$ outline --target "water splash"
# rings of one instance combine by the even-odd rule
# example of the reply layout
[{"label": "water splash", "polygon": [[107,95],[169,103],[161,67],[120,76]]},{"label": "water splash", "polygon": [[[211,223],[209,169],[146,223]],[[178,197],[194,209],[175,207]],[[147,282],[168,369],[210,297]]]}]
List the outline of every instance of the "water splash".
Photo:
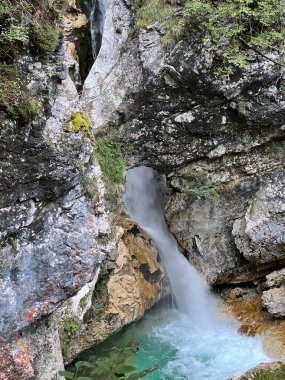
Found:
[{"label": "water splash", "polygon": [[220,324],[220,317],[218,311],[217,299],[211,294],[208,285],[196,270],[180,252],[176,240],[168,231],[164,216],[160,186],[155,173],[151,168],[143,167],[128,170],[127,175],[128,187],[123,199],[127,213],[138,225],[150,235],[158,249],[166,270],[170,283],[175,302],[179,310],[189,316],[195,326],[205,329],[218,327]]},{"label": "water splash", "polygon": [[241,373],[263,362],[267,362],[271,360],[263,351],[261,339],[251,338],[239,335],[232,322],[221,318],[219,310],[221,306],[210,290],[207,284],[195,269],[181,253],[175,239],[168,231],[164,216],[164,210],[160,188],[156,173],[151,168],[141,167],[127,171],[127,190],[123,198],[126,212],[138,225],[150,235],[158,249],[169,279],[175,301],[179,311],[171,310],[166,310],[165,319],[160,312],[156,321],[155,314],[150,313],[140,323],[139,329],[134,325],[127,330],[125,338],[137,338],[140,343],[141,349],[138,354],[137,362],[139,369],[143,369],[147,366],[151,366],[157,361],[162,365],[160,369],[147,377],[154,380],[225,380],[228,376]]}]

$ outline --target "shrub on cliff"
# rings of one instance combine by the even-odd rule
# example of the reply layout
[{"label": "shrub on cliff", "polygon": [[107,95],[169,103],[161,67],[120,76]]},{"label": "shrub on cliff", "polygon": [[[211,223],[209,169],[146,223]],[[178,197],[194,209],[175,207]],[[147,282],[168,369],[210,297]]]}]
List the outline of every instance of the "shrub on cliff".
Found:
[{"label": "shrub on cliff", "polygon": [[50,56],[54,52],[59,40],[59,31],[56,26],[55,21],[58,16],[58,11],[52,1],[45,0],[37,2],[29,0],[2,0],[0,7],[0,59],[11,62],[25,47],[30,45],[37,53],[44,57]]},{"label": "shrub on cliff", "polygon": [[162,22],[161,14],[165,14],[163,25],[166,33],[163,38],[164,45],[170,45],[181,39],[186,39],[197,30],[203,34],[205,43],[209,45],[217,54],[222,60],[221,64],[223,71],[231,75],[233,67],[247,68],[249,60],[248,51],[252,50],[261,55],[266,51],[273,49],[284,55],[285,26],[284,28],[285,8],[281,0],[226,0],[222,1],[206,0],[187,0],[183,9],[178,10],[172,6],[172,13],[169,9],[170,5],[163,2],[160,3],[160,12],[152,12],[152,18],[149,18],[149,10],[153,4],[160,0],[141,0],[137,7],[138,25],[144,27],[146,23]]}]

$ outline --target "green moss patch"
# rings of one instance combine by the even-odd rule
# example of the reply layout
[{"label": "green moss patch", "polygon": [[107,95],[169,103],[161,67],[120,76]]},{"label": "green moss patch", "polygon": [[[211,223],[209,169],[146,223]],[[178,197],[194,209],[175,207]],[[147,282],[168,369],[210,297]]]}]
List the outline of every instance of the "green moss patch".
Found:
[{"label": "green moss patch", "polygon": [[173,15],[174,8],[170,4],[166,4],[165,0],[143,0],[135,2],[135,6],[137,11],[137,27],[144,28],[156,22],[160,22],[164,20],[169,16]]},{"label": "green moss patch", "polygon": [[73,114],[71,119],[72,121],[72,130],[74,133],[78,133],[80,132],[89,134],[90,129],[92,125],[91,119],[90,118],[87,113],[80,113],[78,112]]},{"label": "green moss patch", "polygon": [[51,24],[47,21],[42,21],[40,22],[36,22],[32,24],[31,40],[35,46],[39,54],[44,57],[47,57],[53,54],[59,42],[60,32],[58,28]]},{"label": "green moss patch", "polygon": [[62,348],[63,355],[64,357],[68,356],[70,343],[72,339],[76,334],[80,327],[80,323],[76,321],[67,321],[65,324],[63,333],[63,337]]},{"label": "green moss patch", "polygon": [[190,195],[197,199],[207,199],[213,201],[217,201],[220,196],[218,192],[212,184],[204,173],[196,172],[191,170],[187,170],[182,174],[182,178],[187,179],[187,186],[185,192]]}]

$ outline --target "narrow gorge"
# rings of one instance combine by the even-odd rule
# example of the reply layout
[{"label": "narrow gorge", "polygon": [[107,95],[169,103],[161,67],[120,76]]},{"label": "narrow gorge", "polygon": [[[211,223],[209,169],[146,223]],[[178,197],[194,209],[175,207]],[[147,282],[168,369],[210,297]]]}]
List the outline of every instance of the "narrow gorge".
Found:
[{"label": "narrow gorge", "polygon": [[180,380],[285,380],[285,184],[284,178],[285,126],[284,4],[281,0],[58,0],[3,0],[0,5],[0,360],[0,380],[129,379]]}]

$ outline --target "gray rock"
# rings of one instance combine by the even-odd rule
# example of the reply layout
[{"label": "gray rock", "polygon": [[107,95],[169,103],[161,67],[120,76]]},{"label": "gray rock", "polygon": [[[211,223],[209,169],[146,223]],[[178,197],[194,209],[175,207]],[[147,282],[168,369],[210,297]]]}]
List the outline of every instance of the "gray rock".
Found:
[{"label": "gray rock", "polygon": [[284,317],[285,315],[285,286],[282,286],[278,288],[274,288],[263,292],[262,298],[263,304],[268,310],[270,313],[276,317]]},{"label": "gray rock", "polygon": [[277,287],[282,286],[280,285],[285,285],[285,268],[282,269],[277,271],[275,271],[271,273],[266,276],[266,285],[268,288]]}]

